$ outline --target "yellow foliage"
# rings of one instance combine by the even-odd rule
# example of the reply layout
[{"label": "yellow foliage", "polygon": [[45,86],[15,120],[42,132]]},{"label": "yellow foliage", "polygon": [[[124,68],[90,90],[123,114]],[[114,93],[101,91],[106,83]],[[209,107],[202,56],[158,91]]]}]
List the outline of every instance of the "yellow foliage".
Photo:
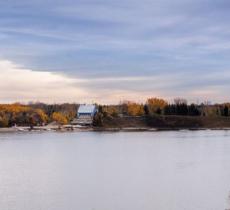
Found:
[{"label": "yellow foliage", "polygon": [[35,111],[39,116],[42,122],[47,122],[49,118],[48,117],[43,110],[39,109],[36,109]]},{"label": "yellow foliage", "polygon": [[105,112],[109,115],[113,116],[117,116],[118,114],[118,108],[115,106],[104,106],[103,108],[103,112]]},{"label": "yellow foliage", "polygon": [[148,107],[150,113],[156,113],[159,109],[162,110],[168,105],[168,102],[163,99],[157,98],[149,98],[146,103]]},{"label": "yellow foliage", "polygon": [[54,112],[52,115],[52,120],[55,121],[60,124],[63,125],[68,123],[67,117],[61,113],[59,112]]},{"label": "yellow foliage", "polygon": [[5,113],[1,113],[0,111],[0,127],[7,127],[9,122],[7,118],[4,114]]},{"label": "yellow foliage", "polygon": [[8,112],[11,113],[15,113],[26,112],[31,110],[31,108],[27,106],[19,104],[1,104],[0,107],[0,111]]},{"label": "yellow foliage", "polygon": [[140,116],[144,114],[144,108],[142,104],[140,104],[133,102],[127,102],[127,110],[129,115],[134,116]]},{"label": "yellow foliage", "polygon": [[205,115],[206,116],[213,117],[217,116],[220,111],[219,107],[215,106],[205,106],[207,107],[203,107],[203,112]]}]

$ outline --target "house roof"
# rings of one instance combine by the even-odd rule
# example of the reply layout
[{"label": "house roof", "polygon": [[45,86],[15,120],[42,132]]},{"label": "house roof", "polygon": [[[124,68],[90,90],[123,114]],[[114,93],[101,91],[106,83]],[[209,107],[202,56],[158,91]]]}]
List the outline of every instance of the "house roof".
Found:
[{"label": "house roof", "polygon": [[78,113],[94,113],[96,108],[96,106],[94,105],[80,105],[79,110],[78,108]]}]

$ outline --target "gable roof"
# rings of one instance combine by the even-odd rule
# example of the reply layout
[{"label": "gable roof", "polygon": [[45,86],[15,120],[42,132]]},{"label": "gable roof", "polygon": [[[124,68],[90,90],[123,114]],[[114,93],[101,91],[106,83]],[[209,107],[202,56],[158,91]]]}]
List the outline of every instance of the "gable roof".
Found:
[{"label": "gable roof", "polygon": [[79,110],[78,108],[78,113],[94,113],[96,109],[96,106],[94,105],[80,105]]}]

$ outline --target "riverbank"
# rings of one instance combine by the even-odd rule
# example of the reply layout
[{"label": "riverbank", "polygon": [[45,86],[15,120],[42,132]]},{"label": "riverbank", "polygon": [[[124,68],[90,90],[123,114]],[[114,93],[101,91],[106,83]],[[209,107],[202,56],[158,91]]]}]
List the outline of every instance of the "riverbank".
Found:
[{"label": "riverbank", "polygon": [[0,128],[0,133],[17,132],[34,132],[51,131],[57,131],[61,132],[74,131],[92,131],[93,129],[92,127],[88,127],[76,126],[69,125],[59,126],[55,125],[49,126],[49,125],[47,126],[34,126],[33,128],[26,126],[21,126],[5,128]]},{"label": "riverbank", "polygon": [[112,132],[121,131],[129,131],[127,132],[136,131],[147,131],[151,132],[158,131],[168,131],[191,130],[230,130],[230,118],[226,117],[199,117],[177,116],[168,116],[154,115],[156,116],[134,117],[127,116],[125,117],[109,117],[103,118],[102,123],[100,126],[95,125],[93,126],[66,125],[61,126],[56,124],[51,124],[44,126],[34,126],[31,130],[31,127],[27,126],[20,126],[5,128],[0,128],[0,133],[9,132],[13,132],[48,131],[68,132],[73,131],[80,131],[78,132],[87,131],[95,131],[99,132],[106,131]]},{"label": "riverbank", "polygon": [[14,133],[33,132],[86,132],[90,131],[95,132],[151,132],[170,131],[185,131],[183,130],[192,131],[211,130],[215,131],[216,130],[229,130],[230,132],[230,127],[226,127],[206,128],[160,128],[140,127],[129,127],[121,128],[95,127],[72,127],[74,128],[66,127],[55,127],[51,128],[43,127],[35,127],[32,129],[28,127],[18,127],[16,128],[12,127],[10,128],[0,128],[0,133]]},{"label": "riverbank", "polygon": [[113,128],[122,129],[131,128],[136,129],[143,128],[161,130],[175,130],[186,129],[190,130],[211,129],[219,129],[221,130],[226,129],[230,129],[230,118],[228,117],[199,117],[193,116],[195,117],[187,116],[175,116],[171,115],[167,116],[163,115],[152,115],[154,116],[132,117],[129,116],[125,117],[111,117],[103,118],[101,126],[102,129]]}]

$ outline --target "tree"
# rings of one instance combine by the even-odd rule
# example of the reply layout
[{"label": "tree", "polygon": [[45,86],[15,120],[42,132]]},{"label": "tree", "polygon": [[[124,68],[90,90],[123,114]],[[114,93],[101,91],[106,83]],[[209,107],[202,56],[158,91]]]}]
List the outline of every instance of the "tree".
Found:
[{"label": "tree", "polygon": [[100,112],[99,112],[94,116],[93,121],[93,126],[95,126],[99,127],[103,126],[103,114]]},{"label": "tree", "polygon": [[49,118],[48,117],[43,110],[39,109],[36,109],[34,112],[35,116],[36,114],[36,119],[37,123],[41,124],[46,123],[47,123]]},{"label": "tree", "polygon": [[140,104],[133,102],[127,102],[127,109],[128,115],[135,116],[140,116],[144,115],[144,106],[141,104]]},{"label": "tree", "polygon": [[162,112],[164,109],[168,104],[168,102],[163,99],[157,98],[151,98],[147,99],[146,105],[147,105],[149,115],[150,114],[154,114],[154,113],[158,114],[162,114]]},{"label": "tree", "polygon": [[176,107],[176,114],[179,115],[188,115],[188,109],[187,100],[182,98],[176,98],[175,100],[174,98],[174,102]]},{"label": "tree", "polygon": [[149,115],[149,110],[147,105],[145,103],[144,107],[144,111],[145,115]]},{"label": "tree", "polygon": [[187,100],[182,98],[175,98],[174,101],[175,105],[177,105],[186,104],[187,106]]},{"label": "tree", "polygon": [[57,122],[58,124],[63,125],[67,124],[68,122],[67,118],[66,117],[66,116],[59,112],[54,112],[52,115],[52,120]]},{"label": "tree", "polygon": [[111,106],[99,106],[98,112],[103,114],[104,117],[109,116],[117,117],[118,115],[118,107],[113,105],[109,105]]},{"label": "tree", "polygon": [[223,115],[227,117],[228,115],[229,117],[229,110],[228,106],[225,105],[224,108],[224,112],[223,110],[224,114]]},{"label": "tree", "polygon": [[191,116],[197,116],[201,115],[201,113],[197,107],[198,106],[194,104],[190,104],[192,105],[188,106],[188,114]]},{"label": "tree", "polygon": [[0,127],[8,127],[9,125],[9,120],[6,114],[7,113],[1,112],[0,113]]}]

